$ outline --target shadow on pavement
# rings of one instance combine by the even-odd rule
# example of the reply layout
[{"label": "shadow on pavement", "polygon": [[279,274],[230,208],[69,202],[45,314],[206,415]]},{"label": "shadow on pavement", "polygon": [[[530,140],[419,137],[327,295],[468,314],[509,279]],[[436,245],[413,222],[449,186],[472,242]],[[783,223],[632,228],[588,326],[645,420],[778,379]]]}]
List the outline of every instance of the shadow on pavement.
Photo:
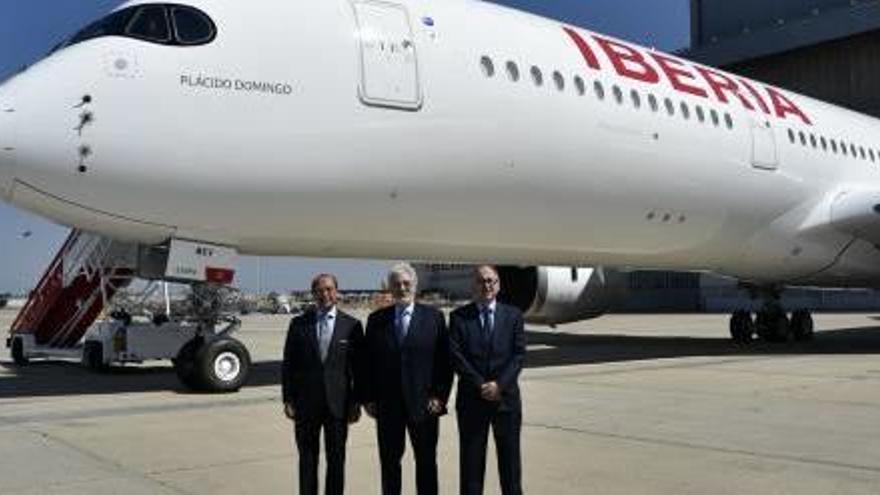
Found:
[{"label": "shadow on pavement", "polygon": [[[561,333],[550,330],[528,331],[529,349],[526,368],[537,368],[688,357],[709,357],[759,355],[823,355],[880,354],[880,328],[860,327],[818,332],[813,342],[786,344],[773,344],[757,342],[747,347],[737,346],[725,338],[701,338],[665,336],[588,335]],[[78,363],[62,361],[35,361],[21,369],[4,360],[0,365],[0,399],[76,395],[118,394],[138,392],[173,392],[181,394],[193,394],[180,384],[170,364],[160,363],[151,366],[117,367],[106,373],[95,373],[81,367]],[[247,387],[276,386],[280,384],[280,360],[255,362]]]}]

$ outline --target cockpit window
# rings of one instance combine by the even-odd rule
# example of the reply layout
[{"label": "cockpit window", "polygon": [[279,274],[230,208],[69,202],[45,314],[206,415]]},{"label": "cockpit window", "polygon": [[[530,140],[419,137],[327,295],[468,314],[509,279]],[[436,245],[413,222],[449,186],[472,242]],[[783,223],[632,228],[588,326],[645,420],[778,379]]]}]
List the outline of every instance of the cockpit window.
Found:
[{"label": "cockpit window", "polygon": [[197,10],[187,7],[173,7],[172,12],[175,28],[176,40],[182,44],[200,44],[208,42],[214,37],[214,29],[212,24],[206,15]]},{"label": "cockpit window", "polygon": [[137,12],[126,30],[126,34],[130,36],[158,43],[168,43],[171,39],[171,33],[168,20],[167,10],[163,5],[141,7]]},{"label": "cockpit window", "polygon": [[96,38],[110,36],[127,37],[159,44],[174,46],[192,46],[208,44],[215,39],[217,32],[215,24],[205,13],[192,7],[176,4],[155,3],[134,6],[112,13],[81,30],[59,48],[66,47]]}]

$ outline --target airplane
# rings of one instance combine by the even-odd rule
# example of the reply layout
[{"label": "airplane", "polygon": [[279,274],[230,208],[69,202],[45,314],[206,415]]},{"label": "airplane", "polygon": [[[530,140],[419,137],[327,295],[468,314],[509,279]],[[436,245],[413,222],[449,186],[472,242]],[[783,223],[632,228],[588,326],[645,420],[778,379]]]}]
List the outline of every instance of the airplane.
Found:
[{"label": "airplane", "polygon": [[[0,85],[0,195],[11,204],[88,234],[73,245],[100,245],[94,236],[137,248],[126,256],[141,274],[144,252],[163,252],[164,267],[155,276],[197,282],[232,282],[235,255],[290,255],[494,263],[511,268],[505,280],[527,310],[539,295],[558,309],[546,324],[593,314],[582,305],[616,289],[614,270],[633,268],[712,272],[739,279],[763,304],[754,314],[746,308],[732,314],[729,328],[735,342],[805,340],[814,332],[809,308],[782,308],[778,296],[788,286],[877,287],[880,275],[880,124],[871,117],[586,29],[476,0],[390,0],[252,1],[190,0],[168,3],[130,1],[80,31],[39,62]],[[177,361],[191,363],[204,341]],[[12,337],[28,334],[20,323]]]}]

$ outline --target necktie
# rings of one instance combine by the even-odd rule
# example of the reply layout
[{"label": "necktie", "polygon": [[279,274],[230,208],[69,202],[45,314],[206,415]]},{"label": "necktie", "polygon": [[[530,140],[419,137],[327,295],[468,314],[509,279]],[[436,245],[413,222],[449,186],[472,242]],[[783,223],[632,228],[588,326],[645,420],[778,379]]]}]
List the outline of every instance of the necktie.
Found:
[{"label": "necktie", "polygon": [[326,313],[319,315],[318,328],[319,347],[321,360],[325,361],[328,354],[332,335],[332,315]]},{"label": "necktie", "polygon": [[404,308],[406,309],[401,310],[399,314],[397,326],[398,342],[402,345],[407,335],[411,317],[411,312],[409,308]]},{"label": "necktie", "polygon": [[492,333],[494,329],[494,313],[491,307],[485,306],[482,312],[482,320],[484,336],[485,340],[490,340]]}]

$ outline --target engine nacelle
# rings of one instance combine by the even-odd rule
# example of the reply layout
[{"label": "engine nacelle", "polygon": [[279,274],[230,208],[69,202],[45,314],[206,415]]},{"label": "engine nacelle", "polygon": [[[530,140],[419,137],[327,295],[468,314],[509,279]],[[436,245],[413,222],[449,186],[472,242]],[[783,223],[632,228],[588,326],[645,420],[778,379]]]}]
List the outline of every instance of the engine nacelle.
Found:
[{"label": "engine nacelle", "polygon": [[[522,309],[527,321],[532,324],[553,325],[599,317],[613,307],[620,305],[628,295],[628,279],[624,274],[615,270],[596,268],[498,266],[501,283],[501,293],[498,299]],[[416,265],[422,290],[439,292],[454,299],[467,299],[471,297],[473,278],[471,266],[430,264],[426,265]]]},{"label": "engine nacelle", "polygon": [[499,267],[499,273],[502,289],[500,299],[521,309],[524,313],[527,321],[534,324],[553,325],[595,318],[602,315],[611,308],[620,304],[627,296],[627,279],[622,272],[600,268],[542,267]]}]

